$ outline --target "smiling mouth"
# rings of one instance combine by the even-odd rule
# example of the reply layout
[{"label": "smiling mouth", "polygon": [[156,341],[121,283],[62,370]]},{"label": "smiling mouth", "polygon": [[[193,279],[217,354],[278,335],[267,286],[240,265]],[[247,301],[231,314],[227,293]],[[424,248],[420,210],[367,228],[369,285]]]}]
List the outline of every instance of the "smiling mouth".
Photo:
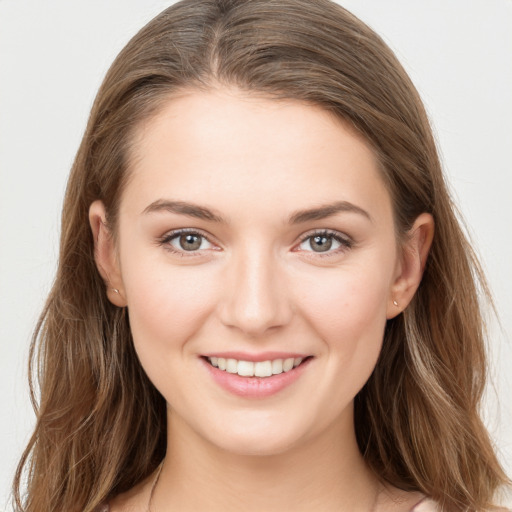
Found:
[{"label": "smiling mouth", "polygon": [[283,373],[287,373],[300,365],[313,356],[309,356],[304,358],[295,358],[277,359],[254,362],[229,358],[213,357],[207,357],[203,358],[212,366],[227,373],[236,374],[243,377],[258,377],[262,378],[269,377]]}]

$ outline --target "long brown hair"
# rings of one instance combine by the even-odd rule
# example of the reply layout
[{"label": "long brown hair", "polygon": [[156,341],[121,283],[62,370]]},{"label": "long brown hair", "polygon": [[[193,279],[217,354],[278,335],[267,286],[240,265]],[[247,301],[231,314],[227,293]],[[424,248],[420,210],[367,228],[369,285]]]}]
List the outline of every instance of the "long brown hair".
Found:
[{"label": "long brown hair", "polygon": [[[37,415],[37,426],[18,467],[14,485],[16,508],[20,511],[92,511],[101,501],[129,489],[150,474],[164,457],[166,441],[165,401],[144,374],[134,351],[127,316],[107,300],[105,286],[95,267],[92,235],[88,223],[88,206],[98,198],[106,205],[109,223],[115,227],[119,202],[129,171],[130,148],[135,127],[155,113],[176,91],[226,84],[274,98],[294,99],[319,106],[349,122],[373,146],[394,205],[397,235],[405,234],[420,213],[432,213],[437,230],[422,281],[415,297],[403,314],[388,322],[381,355],[373,374],[355,400],[355,425],[358,443],[365,460],[380,478],[402,489],[420,491],[438,501],[445,511],[480,510],[491,507],[494,492],[506,481],[478,412],[486,375],[484,327],[478,295],[488,293],[478,262],[462,231],[445,184],[429,122],[417,91],[390,49],[372,30],[344,9],[328,0],[183,0],[164,11],[139,32],[122,51],[110,69],[97,96],[68,183],[63,210],[59,266],[56,279],[33,338],[31,353],[32,371],[38,376],[40,400],[31,392]],[[24,473],[27,481],[26,493],[20,492]]]}]

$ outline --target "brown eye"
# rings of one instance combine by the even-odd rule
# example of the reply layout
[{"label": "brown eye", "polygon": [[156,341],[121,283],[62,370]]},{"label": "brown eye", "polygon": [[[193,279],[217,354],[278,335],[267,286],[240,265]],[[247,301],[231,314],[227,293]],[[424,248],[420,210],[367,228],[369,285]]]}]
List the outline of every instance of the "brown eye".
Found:
[{"label": "brown eye", "polygon": [[198,250],[201,246],[202,241],[203,237],[199,235],[195,234],[184,234],[179,237],[179,242],[180,248],[186,251],[193,251]]},{"label": "brown eye", "polygon": [[311,253],[328,256],[337,254],[344,250],[352,248],[353,243],[351,239],[337,232],[321,231],[305,237],[303,239],[299,246],[300,250]]},{"label": "brown eye", "polygon": [[332,237],[324,236],[315,236],[310,238],[310,247],[316,252],[324,252],[329,250],[332,246],[332,241],[333,243]]},{"label": "brown eye", "polygon": [[170,233],[162,238],[159,242],[173,252],[182,254],[199,252],[203,250],[212,249],[214,246],[205,236],[195,231],[176,231]]}]

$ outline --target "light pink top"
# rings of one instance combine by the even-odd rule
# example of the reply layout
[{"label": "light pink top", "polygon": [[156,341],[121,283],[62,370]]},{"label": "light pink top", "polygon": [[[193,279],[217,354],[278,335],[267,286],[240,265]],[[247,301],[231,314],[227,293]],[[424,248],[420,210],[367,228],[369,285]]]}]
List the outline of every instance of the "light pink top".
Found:
[{"label": "light pink top", "polygon": [[[440,512],[435,502],[426,498],[422,498],[409,512]],[[95,512],[109,512],[109,508],[108,504],[104,504],[97,508]]]},{"label": "light pink top", "polygon": [[[419,502],[412,508],[410,512],[437,512],[439,511],[438,507],[435,502],[426,498],[424,498]],[[108,508],[107,511],[105,512],[108,512]]]}]

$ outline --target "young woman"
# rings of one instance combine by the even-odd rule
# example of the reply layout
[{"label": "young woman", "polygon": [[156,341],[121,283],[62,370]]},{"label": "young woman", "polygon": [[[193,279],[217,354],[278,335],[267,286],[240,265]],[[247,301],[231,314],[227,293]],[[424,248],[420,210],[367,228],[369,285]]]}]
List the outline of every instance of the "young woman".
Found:
[{"label": "young woman", "polygon": [[[477,298],[478,286],[485,286],[477,261],[456,220],[424,109],[415,89],[391,51],[376,34],[342,8],[326,0],[184,0],[165,10],[136,35],[115,60],[99,92],[70,177],[64,206],[60,262],[56,281],[36,332],[33,355],[39,363],[41,396],[36,429],[19,467],[15,484],[18,510],[93,511],[362,511],[491,510],[496,490],[507,482],[477,411],[486,375],[482,319]],[[25,497],[19,495],[23,470],[29,478]]]}]

